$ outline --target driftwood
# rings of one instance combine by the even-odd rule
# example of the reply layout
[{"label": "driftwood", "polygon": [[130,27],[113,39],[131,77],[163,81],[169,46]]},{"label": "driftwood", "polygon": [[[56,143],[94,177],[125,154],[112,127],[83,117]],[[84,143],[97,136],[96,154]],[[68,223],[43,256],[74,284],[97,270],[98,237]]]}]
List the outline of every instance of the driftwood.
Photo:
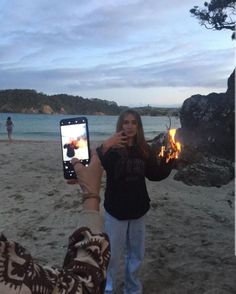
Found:
[{"label": "driftwood", "polygon": [[151,145],[153,145],[157,147],[161,146],[166,145],[167,141],[165,140],[168,140],[168,132],[171,128],[171,118],[172,117],[168,116],[169,122],[169,127],[166,123],[166,128],[167,132],[163,132],[159,134],[155,137],[153,139],[147,140],[147,143],[151,143]]},{"label": "driftwood", "polygon": [[169,121],[169,125],[166,124],[166,132],[163,132],[157,135],[157,136],[150,140],[147,140],[147,143],[149,143],[151,147],[151,148],[155,153],[158,158],[161,151],[162,146],[166,146],[167,151],[170,148],[169,135],[168,133],[171,128],[171,119],[169,115],[168,117]]}]

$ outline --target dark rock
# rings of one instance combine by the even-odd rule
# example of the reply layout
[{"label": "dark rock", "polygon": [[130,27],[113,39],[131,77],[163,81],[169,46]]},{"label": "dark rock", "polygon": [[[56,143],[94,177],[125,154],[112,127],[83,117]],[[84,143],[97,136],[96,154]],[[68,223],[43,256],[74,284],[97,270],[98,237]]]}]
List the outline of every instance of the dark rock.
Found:
[{"label": "dark rock", "polygon": [[[176,140],[181,142],[182,146],[182,150],[179,158],[175,166],[178,170],[174,177],[175,180],[179,180],[189,185],[198,185],[210,187],[211,186],[219,187],[226,184],[234,178],[235,134],[235,119],[234,115],[235,107],[235,70],[228,79],[228,90],[224,93],[212,93],[206,96],[198,95],[194,95],[184,101],[183,105],[180,111],[180,116],[181,128],[177,129]],[[164,136],[160,135],[152,140],[151,145],[154,150],[159,150]]]},{"label": "dark rock", "polygon": [[228,88],[226,93],[212,93],[206,96],[198,95],[194,95],[184,101],[183,105],[180,111],[180,117],[181,127],[178,131],[184,146],[190,146],[206,155],[215,155],[232,160],[234,160],[235,124],[234,112],[235,98],[234,88],[235,70],[228,79]]},{"label": "dark rock", "polygon": [[234,178],[234,168],[231,161],[224,159],[217,158],[204,158],[204,160],[186,166],[181,169],[175,174],[174,179],[179,181],[183,181],[186,185],[191,185],[211,187],[212,186],[219,187],[226,184]]},{"label": "dark rock", "polygon": [[202,162],[204,163],[206,160],[206,159],[202,152],[198,151],[197,147],[191,146],[185,146],[183,151],[181,153],[177,163],[177,168],[180,169],[181,169],[191,164]]},{"label": "dark rock", "polygon": [[227,85],[227,89],[226,94],[228,97],[231,97],[235,95],[235,70],[234,70],[228,79]]}]

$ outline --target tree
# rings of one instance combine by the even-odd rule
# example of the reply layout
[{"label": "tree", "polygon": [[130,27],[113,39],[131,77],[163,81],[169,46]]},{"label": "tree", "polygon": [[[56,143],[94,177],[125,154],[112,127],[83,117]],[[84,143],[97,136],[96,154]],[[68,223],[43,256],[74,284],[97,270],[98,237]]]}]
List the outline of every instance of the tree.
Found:
[{"label": "tree", "polygon": [[235,39],[235,5],[236,1],[234,0],[211,0],[209,3],[207,2],[204,3],[205,8],[199,8],[198,6],[194,6],[190,11],[191,14],[199,20],[201,25],[203,25],[208,29],[218,30],[227,29],[233,31],[232,38],[233,39]]}]

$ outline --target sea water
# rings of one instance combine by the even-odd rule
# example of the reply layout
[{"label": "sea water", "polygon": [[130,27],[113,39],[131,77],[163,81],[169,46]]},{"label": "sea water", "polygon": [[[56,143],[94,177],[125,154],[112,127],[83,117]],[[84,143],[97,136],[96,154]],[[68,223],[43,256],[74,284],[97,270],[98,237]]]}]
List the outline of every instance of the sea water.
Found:
[{"label": "sea water", "polygon": [[[60,129],[59,124],[60,120],[65,118],[76,117],[76,115],[59,115],[37,114],[29,114],[7,113],[0,113],[0,140],[4,140],[7,139],[7,134],[5,124],[7,117],[10,116],[14,124],[13,133],[12,138],[18,140],[24,140],[47,141],[49,140],[54,141],[60,141]],[[106,139],[114,133],[116,128],[117,116],[99,115],[101,116],[93,115],[86,115],[88,120],[90,137],[90,141],[102,141]],[[167,130],[166,129],[169,124],[169,119],[165,116],[142,116],[142,119],[144,130],[146,140],[152,139],[160,133]],[[180,120],[176,117],[171,117],[171,128],[180,128]]]}]

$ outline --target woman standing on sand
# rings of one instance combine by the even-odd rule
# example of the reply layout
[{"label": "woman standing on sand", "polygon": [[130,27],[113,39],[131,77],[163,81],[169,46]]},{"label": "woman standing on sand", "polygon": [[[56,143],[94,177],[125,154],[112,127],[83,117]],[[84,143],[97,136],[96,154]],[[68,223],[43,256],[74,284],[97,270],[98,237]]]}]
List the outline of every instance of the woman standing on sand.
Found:
[{"label": "woman standing on sand", "polygon": [[105,230],[109,237],[111,248],[111,258],[109,263],[105,293],[114,293],[116,289],[116,283],[119,264],[124,248],[126,248],[125,265],[124,294],[142,294],[142,285],[137,276],[141,264],[144,257],[145,239],[145,216],[150,207],[150,201],[147,190],[145,181],[145,177],[154,181],[159,181],[168,177],[172,169],[173,163],[173,159],[167,163],[165,158],[158,160],[145,140],[141,117],[136,111],[129,109],[120,114],[117,122],[116,133],[102,144],[97,150],[99,156],[107,175],[104,206],[105,208]]},{"label": "woman standing on sand", "polygon": [[9,142],[10,141],[12,141],[12,133],[14,124],[13,123],[11,119],[11,117],[8,117],[6,121],[6,128],[8,135]]}]

